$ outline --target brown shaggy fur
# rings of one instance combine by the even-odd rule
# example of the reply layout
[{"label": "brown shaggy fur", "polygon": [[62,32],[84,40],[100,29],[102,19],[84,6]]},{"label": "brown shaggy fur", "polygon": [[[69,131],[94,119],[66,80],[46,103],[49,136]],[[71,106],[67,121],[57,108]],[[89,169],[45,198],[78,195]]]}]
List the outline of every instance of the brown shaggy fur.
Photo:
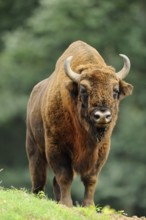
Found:
[{"label": "brown shaggy fur", "polygon": [[[54,173],[53,188],[55,197],[57,201],[68,206],[72,206],[72,201],[70,191],[72,181],[75,172],[81,176],[85,189],[83,204],[85,207],[94,203],[94,195],[97,177],[101,169],[107,158],[110,147],[110,138],[117,119],[119,102],[122,98],[132,93],[132,86],[129,84],[119,79],[112,67],[107,66],[103,59],[95,49],[83,42],[78,41],[71,44],[69,47],[58,60],[54,71],[50,77],[37,84],[33,89],[28,103],[27,114],[27,124],[26,147],[29,161],[29,165],[32,181],[32,188],[33,192],[37,193],[44,188],[46,181],[47,165],[51,167]],[[94,108],[101,106],[108,108],[112,113],[112,121],[106,127],[103,132],[92,123],[91,116]],[[68,56],[73,56],[71,67],[77,73],[81,74],[81,79],[79,83],[72,82],[64,72],[64,61]],[[81,85],[85,88],[88,93],[88,99],[81,94],[80,89]],[[113,91],[115,87],[119,87],[118,97],[114,100],[113,96]]]}]

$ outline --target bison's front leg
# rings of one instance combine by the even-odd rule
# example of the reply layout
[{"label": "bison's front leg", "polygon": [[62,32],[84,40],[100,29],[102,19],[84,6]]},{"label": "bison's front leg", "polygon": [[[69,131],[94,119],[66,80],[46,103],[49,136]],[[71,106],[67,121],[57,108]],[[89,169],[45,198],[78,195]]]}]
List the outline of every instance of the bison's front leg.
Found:
[{"label": "bison's front leg", "polygon": [[72,204],[71,193],[71,186],[73,178],[73,173],[70,169],[70,172],[67,167],[64,167],[60,168],[60,171],[56,173],[56,179],[60,188],[60,199],[59,203],[63,204],[69,207],[70,207],[74,204]]},{"label": "bison's front leg", "polygon": [[56,152],[53,147],[53,150],[49,149],[48,156],[47,154],[49,162],[54,172],[55,176],[53,183],[53,187],[56,200],[59,200],[59,203],[63,204],[69,207],[70,207],[74,204],[72,204],[71,193],[71,186],[73,179],[73,171],[71,166],[71,162],[67,155],[57,151],[58,152]]},{"label": "bison's front leg", "polygon": [[90,175],[86,176],[82,176],[81,179],[83,182],[85,188],[84,197],[83,204],[81,205],[85,206],[89,206],[94,205],[94,195],[96,187],[97,175]]},{"label": "bison's front leg", "polygon": [[53,180],[53,190],[54,196],[56,201],[59,202],[61,198],[60,192],[60,188],[56,179],[56,177],[54,177]]}]

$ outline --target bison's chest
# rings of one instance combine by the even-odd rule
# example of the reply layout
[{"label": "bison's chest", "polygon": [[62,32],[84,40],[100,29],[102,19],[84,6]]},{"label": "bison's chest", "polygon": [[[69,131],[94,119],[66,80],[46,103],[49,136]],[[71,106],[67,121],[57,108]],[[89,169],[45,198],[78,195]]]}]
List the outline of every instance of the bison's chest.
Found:
[{"label": "bison's chest", "polygon": [[102,167],[106,160],[109,152],[110,144],[105,142],[101,142],[101,143],[93,147],[93,146],[88,147],[84,148],[82,148],[78,146],[78,149],[75,150],[72,156],[72,166],[75,171],[76,172],[83,176],[92,173],[97,172],[95,171],[101,168],[99,167]]},{"label": "bison's chest", "polygon": [[87,174],[91,172],[95,169],[98,159],[98,150],[90,151],[83,151],[83,150],[80,152],[76,152],[72,159],[73,167],[73,168],[75,171],[76,172],[82,175],[83,175]]}]

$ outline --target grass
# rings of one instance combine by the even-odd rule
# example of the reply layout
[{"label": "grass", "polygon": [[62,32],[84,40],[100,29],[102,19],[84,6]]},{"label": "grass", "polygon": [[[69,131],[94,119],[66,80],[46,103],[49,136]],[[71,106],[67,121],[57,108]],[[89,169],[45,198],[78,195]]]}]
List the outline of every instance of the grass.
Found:
[{"label": "grass", "polygon": [[112,219],[109,214],[114,211],[106,207],[106,208],[103,209],[103,213],[97,213],[93,207],[88,208],[76,207],[72,208],[68,208],[62,205],[56,204],[55,202],[48,199],[42,194],[39,196],[35,196],[25,191],[26,190],[6,189],[0,188],[0,219],[5,220],[69,220],[84,220],[88,219],[93,220],[107,220]]}]

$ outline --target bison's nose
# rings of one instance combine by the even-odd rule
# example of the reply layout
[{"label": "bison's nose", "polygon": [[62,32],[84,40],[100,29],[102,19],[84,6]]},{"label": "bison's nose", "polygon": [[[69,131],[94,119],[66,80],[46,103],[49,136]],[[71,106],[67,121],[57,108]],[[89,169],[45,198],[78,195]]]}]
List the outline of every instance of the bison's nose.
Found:
[{"label": "bison's nose", "polygon": [[96,123],[101,124],[105,124],[110,122],[112,118],[111,111],[109,110],[95,110],[93,114],[93,118]]}]

